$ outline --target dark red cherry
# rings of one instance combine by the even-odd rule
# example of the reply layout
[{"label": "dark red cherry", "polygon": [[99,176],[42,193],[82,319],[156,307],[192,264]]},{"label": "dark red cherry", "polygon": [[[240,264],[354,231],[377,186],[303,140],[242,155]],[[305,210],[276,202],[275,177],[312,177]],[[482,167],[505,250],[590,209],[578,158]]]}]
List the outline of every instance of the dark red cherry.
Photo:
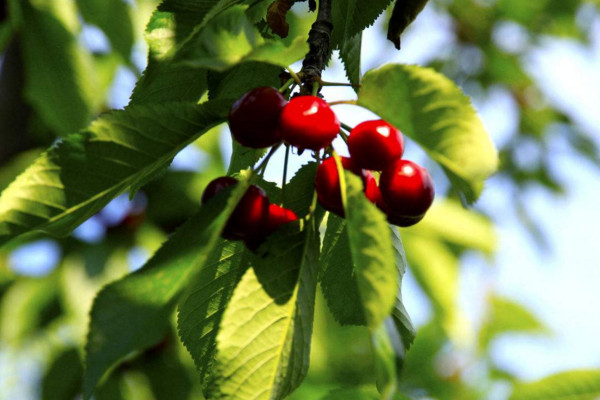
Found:
[{"label": "dark red cherry", "polygon": [[[329,157],[320,164],[317,170],[315,178],[315,187],[319,203],[327,210],[343,217],[344,213],[340,187],[340,181],[334,157]],[[362,178],[364,182],[365,176],[365,172],[361,169],[356,167],[351,158],[344,157],[340,157],[344,169],[351,171]]]},{"label": "dark red cherry", "polygon": [[279,122],[282,111],[287,101],[277,89],[270,87],[259,87],[248,92],[233,104],[229,114],[229,125],[232,135],[238,142],[244,146],[252,148],[262,148],[271,146],[281,141],[281,133],[279,129]]},{"label": "dark red cherry", "polygon": [[[225,239],[234,240],[240,240],[257,235],[260,235],[268,219],[269,201],[264,190],[252,184],[246,192],[238,204],[229,218],[223,231],[222,235]],[[237,182],[234,178],[226,177],[222,177],[214,180],[208,185],[203,194],[202,199],[202,203],[204,203],[213,196],[225,188],[237,184]]]},{"label": "dark red cherry", "polygon": [[391,166],[383,171],[381,175],[380,182],[381,197],[380,206],[386,213],[390,222],[400,226],[409,226],[414,224],[421,220],[433,202],[434,196],[434,187],[432,179],[426,169],[413,162],[406,160],[398,160]]},{"label": "dark red cherry", "polygon": [[314,96],[299,96],[292,99],[285,107],[281,115],[280,123],[283,139],[287,142],[300,149],[305,149],[318,150],[329,145],[340,131],[340,124],[336,115],[326,102],[321,98]]},{"label": "dark red cherry", "polygon": [[403,155],[404,148],[403,137],[400,131],[383,120],[364,121],[352,129],[348,141],[348,148],[352,158],[361,168],[380,171],[389,166]]}]

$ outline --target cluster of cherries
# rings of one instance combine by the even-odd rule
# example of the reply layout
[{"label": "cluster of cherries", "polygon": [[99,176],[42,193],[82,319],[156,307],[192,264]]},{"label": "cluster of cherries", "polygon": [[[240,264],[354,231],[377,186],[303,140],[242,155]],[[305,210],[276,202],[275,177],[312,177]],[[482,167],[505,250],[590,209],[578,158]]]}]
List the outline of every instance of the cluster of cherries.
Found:
[{"label": "cluster of cherries", "polygon": [[[340,157],[343,168],[363,178],[365,196],[385,213],[390,223],[405,227],[419,222],[433,202],[434,188],[432,180],[426,169],[410,161],[402,159],[404,144],[401,132],[383,120],[372,120],[360,123],[350,131],[347,141],[350,157]],[[234,139],[244,146],[252,148],[263,148],[273,146],[283,141],[301,150],[309,149],[315,152],[328,147],[340,132],[340,122],[328,103],[319,97],[307,95],[294,97],[288,102],[277,89],[269,87],[259,87],[245,94],[233,104],[229,116],[229,126]],[[270,203],[263,189],[252,184],[229,219],[222,236],[232,240],[243,240],[252,249],[281,225],[299,219],[293,211]],[[315,179],[315,188],[319,203],[327,210],[343,217],[344,213],[337,165],[334,156],[324,159],[318,167]],[[202,198],[203,203],[222,189],[237,184],[236,179],[229,177],[221,177],[212,181],[206,188]],[[370,171],[381,171],[379,184]]]}]

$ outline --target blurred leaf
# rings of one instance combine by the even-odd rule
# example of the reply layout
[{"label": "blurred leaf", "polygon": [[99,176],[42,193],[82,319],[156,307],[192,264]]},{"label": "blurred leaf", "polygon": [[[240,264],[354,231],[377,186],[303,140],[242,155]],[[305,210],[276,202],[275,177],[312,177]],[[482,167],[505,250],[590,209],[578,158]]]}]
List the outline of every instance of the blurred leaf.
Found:
[{"label": "blurred leaf", "polygon": [[39,157],[42,152],[42,149],[33,149],[31,150],[23,151],[17,155],[7,163],[0,168],[0,192],[4,190],[12,181]]},{"label": "blurred leaf", "polygon": [[382,399],[391,399],[397,390],[400,380],[400,375],[403,365],[406,351],[403,344],[402,338],[392,318],[388,317],[371,335],[372,346],[375,360],[375,366],[377,379],[376,383]]},{"label": "blurred leaf", "polygon": [[344,66],[345,72],[348,79],[351,84],[356,85],[354,89],[358,94],[358,87],[356,86],[360,84],[361,69],[360,71],[361,57],[362,37],[362,33],[359,33],[345,42],[341,49],[339,54]]},{"label": "blurred leaf", "polygon": [[436,201],[423,220],[418,224],[412,227],[404,229],[400,228],[401,232],[409,232],[413,235],[417,235],[438,240],[463,247],[467,249],[477,249],[487,254],[491,254],[496,250],[497,244],[497,239],[493,224],[488,218],[471,210],[466,210],[458,203],[449,199],[440,201]]},{"label": "blurred leaf", "polygon": [[109,39],[112,47],[123,59],[127,64],[130,58],[134,40],[133,25],[130,14],[130,7],[124,0],[77,0],[77,5],[82,16],[88,23],[95,25],[101,29]]},{"label": "blurred leaf", "polygon": [[394,307],[392,311],[392,318],[401,336],[404,347],[407,351],[411,347],[416,335],[416,331],[405,307],[404,306],[402,298],[402,280],[408,266],[405,250],[397,228],[390,226],[391,233],[396,262],[398,268],[399,286]]},{"label": "blurred leaf", "polygon": [[45,153],[2,193],[0,200],[0,243],[22,234],[31,231],[42,231],[56,235],[65,235],[100,209],[114,197],[126,190],[146,182],[165,168],[179,151],[226,117],[229,105],[226,101],[207,103],[199,106],[181,103],[134,107],[108,114],[93,123],[87,131],[67,137]]},{"label": "blurred leaf", "polygon": [[[304,249],[297,284],[292,289],[291,297],[288,288],[283,288],[275,295],[267,293],[257,278],[252,268],[248,270],[235,290],[232,298],[225,312],[217,338],[217,352],[213,371],[214,377],[209,387],[208,397],[218,399],[282,399],[299,386],[308,371],[308,367],[314,310],[317,266],[319,249],[319,238],[312,221],[309,221],[305,230]],[[283,270],[289,266],[282,265]]]},{"label": "blurred leaf", "polygon": [[192,356],[199,372],[199,377],[202,382],[206,382],[207,374],[210,374],[217,345],[216,340],[223,315],[236,287],[247,267],[248,261],[244,254],[244,245],[239,242],[222,241],[212,254],[204,266],[189,285],[178,306],[178,330],[182,341]]},{"label": "blurred leaf", "polygon": [[143,268],[128,276],[105,287],[96,297],[91,313],[90,329],[86,346],[86,368],[84,380],[84,393],[87,400],[105,371],[130,352],[153,345],[163,338],[169,325],[169,318],[181,293],[190,281],[206,267],[206,262],[220,241],[219,235],[227,219],[248,187],[247,178],[239,181],[234,190],[224,190],[200,208],[199,212],[174,233],[170,238],[146,264]]},{"label": "blurred leaf", "polygon": [[41,400],[73,400],[81,391],[81,384],[83,373],[83,366],[77,349],[73,348],[69,348],[60,354],[57,358],[53,360],[41,383]]},{"label": "blurred leaf", "polygon": [[21,37],[27,77],[25,91],[26,97],[47,123],[56,132],[62,134],[74,133],[87,125],[94,111],[93,108],[95,93],[98,89],[91,55],[82,48],[77,39],[77,11],[73,3],[59,0],[33,1],[24,0],[11,3],[19,6],[18,13],[22,16]]},{"label": "blurred leaf", "polygon": [[580,370],[578,371],[570,371],[557,374],[532,383],[523,383],[516,386],[509,400],[597,400],[600,396],[600,370]]},{"label": "blurred leaf", "polygon": [[370,388],[348,388],[346,389],[336,389],[331,391],[325,396],[319,400],[376,400],[380,398],[378,394],[374,389]]},{"label": "blurred leaf", "polygon": [[438,241],[410,234],[407,232],[402,235],[407,252],[408,261],[412,272],[420,286],[431,301],[438,318],[448,335],[456,339],[460,337],[465,327],[459,317],[457,304],[458,294],[458,259],[444,244]]},{"label": "blurred leaf", "polygon": [[331,38],[331,49],[340,49],[344,48],[345,44],[366,28],[372,25],[380,14],[385,10],[392,0],[372,0],[367,2],[360,0],[337,0],[332,2],[332,21],[334,27]]},{"label": "blurred leaf", "polygon": [[364,76],[359,94],[358,104],[369,109],[397,127],[420,144],[429,155],[443,167],[455,189],[467,203],[472,204],[479,196],[483,188],[485,179],[497,170],[498,162],[496,151],[481,121],[475,112],[469,100],[454,83],[447,78],[430,69],[414,66],[391,64],[369,72]]},{"label": "blurred leaf", "polygon": [[57,301],[57,291],[55,279],[52,275],[51,277],[40,279],[23,278],[16,281],[9,287],[1,298],[0,311],[0,340],[14,346],[21,346],[29,336],[34,334],[44,324],[44,313]]},{"label": "blurred leaf", "polygon": [[497,296],[492,296],[490,304],[490,309],[487,314],[488,316],[481,329],[479,335],[479,344],[482,349],[487,348],[490,342],[495,339],[500,335],[510,333],[533,334],[541,334],[549,332],[548,328],[534,315],[520,304],[508,299]]}]

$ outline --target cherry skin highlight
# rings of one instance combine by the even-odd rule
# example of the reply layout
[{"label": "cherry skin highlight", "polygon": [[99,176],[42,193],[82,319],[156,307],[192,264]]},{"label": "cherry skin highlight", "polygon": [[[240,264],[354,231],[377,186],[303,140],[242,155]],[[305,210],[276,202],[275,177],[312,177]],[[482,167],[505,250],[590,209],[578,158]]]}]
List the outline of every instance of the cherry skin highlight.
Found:
[{"label": "cherry skin highlight", "polygon": [[400,226],[409,226],[414,224],[421,220],[433,202],[434,196],[434,188],[432,179],[426,169],[413,162],[406,160],[399,160],[391,166],[383,171],[381,175],[380,182],[381,198],[379,204],[382,209],[388,216],[390,222]]},{"label": "cherry skin highlight", "polygon": [[288,223],[298,220],[297,215],[291,210],[280,206],[276,204],[270,204],[269,206],[266,224],[261,232],[253,236],[244,238],[244,242],[247,248],[253,251],[257,250],[264,241],[265,241],[266,237],[275,231],[281,226]]},{"label": "cherry skin highlight", "polygon": [[[317,194],[317,198],[320,204],[327,210],[343,217],[344,212],[340,186],[340,181],[336,163],[334,157],[329,157],[320,164],[317,170],[315,178],[315,187]],[[344,169],[352,172],[361,177],[364,183],[365,177],[365,172],[361,169],[356,167],[351,158],[344,157],[340,157]]]},{"label": "cherry skin highlight", "polygon": [[282,111],[287,101],[277,89],[270,87],[260,87],[249,91],[233,104],[229,114],[229,125],[232,135],[238,142],[244,146],[252,148],[262,148],[269,147],[281,141],[281,133],[279,129],[279,122]]},{"label": "cherry skin highlight", "polygon": [[381,171],[392,163],[401,158],[404,150],[403,136],[399,130],[383,120],[373,120],[362,122],[352,129],[348,139],[348,148],[351,156],[357,165],[365,169]]},{"label": "cherry skin highlight", "polygon": [[[231,240],[242,240],[249,237],[260,235],[268,219],[269,203],[266,193],[263,189],[255,185],[251,185],[246,192],[232,213],[227,222],[222,234],[223,238]],[[202,197],[202,203],[206,202],[220,191],[227,187],[237,184],[237,180],[229,177],[221,177],[212,181],[205,190]]]},{"label": "cherry skin highlight", "polygon": [[336,115],[326,102],[320,98],[315,96],[299,96],[290,100],[282,112],[280,122],[280,127],[282,134],[284,140],[299,149],[308,149],[316,151],[329,145],[340,131],[340,124]]}]

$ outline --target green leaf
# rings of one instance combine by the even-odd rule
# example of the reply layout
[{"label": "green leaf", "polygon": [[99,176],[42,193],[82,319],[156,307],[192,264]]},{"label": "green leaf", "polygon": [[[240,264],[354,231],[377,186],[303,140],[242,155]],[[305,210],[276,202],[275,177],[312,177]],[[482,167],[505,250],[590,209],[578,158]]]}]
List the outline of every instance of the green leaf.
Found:
[{"label": "green leaf", "polygon": [[408,266],[405,250],[397,228],[389,226],[392,233],[392,238],[397,268],[398,266],[399,288],[396,297],[396,301],[392,313],[392,317],[397,329],[401,336],[404,348],[408,350],[411,346],[416,336],[416,331],[412,323],[410,316],[404,306],[402,298],[402,280]]},{"label": "green leaf", "polygon": [[331,42],[332,49],[338,48],[342,49],[347,41],[351,40],[354,36],[373,24],[377,18],[388,6],[392,0],[372,0],[368,1],[356,0],[337,0],[332,2],[332,19],[334,28],[332,33]]},{"label": "green leaf", "polygon": [[88,23],[95,25],[101,29],[108,38],[113,48],[123,59],[126,63],[129,61],[134,41],[133,25],[130,13],[130,6],[122,0],[77,0],[77,5],[82,16]]},{"label": "green leaf", "polygon": [[403,343],[402,338],[392,318],[388,317],[371,335],[371,342],[375,360],[376,380],[377,387],[382,399],[391,399],[396,392],[399,384],[400,374],[403,366],[406,350]]},{"label": "green leaf", "polygon": [[69,348],[59,354],[52,362],[41,383],[41,400],[73,400],[81,391],[81,381],[83,373],[83,368],[78,351],[74,348]]},{"label": "green leaf", "polygon": [[536,382],[517,384],[509,400],[597,400],[600,396],[600,370],[575,370],[561,373],[548,377]]},{"label": "green leaf", "polygon": [[391,235],[381,233],[390,231],[385,217],[376,206],[369,202],[363,192],[363,184],[360,178],[351,173],[344,174],[343,169],[337,168],[341,178],[342,195],[345,200],[344,205],[348,229],[349,246],[353,262],[346,267],[354,269],[358,290],[363,308],[366,325],[372,329],[376,329],[390,314],[394,305],[399,286],[398,272]]},{"label": "green leaf", "polygon": [[285,193],[282,193],[283,201],[283,206],[292,210],[301,218],[309,213],[309,210],[313,200],[315,175],[317,170],[317,162],[308,162],[299,169],[294,176],[285,187]]},{"label": "green leaf", "polygon": [[360,80],[361,70],[360,72],[361,56],[362,34],[361,32],[345,42],[341,49],[339,54],[344,66],[347,78],[351,84],[355,85],[354,90],[358,93],[358,85],[360,84]]},{"label": "green leaf", "polygon": [[18,6],[18,10],[12,10],[22,17],[20,33],[25,64],[27,80],[25,88],[25,96],[42,117],[48,126],[58,133],[72,133],[86,126],[94,111],[95,93],[98,89],[91,56],[79,43],[76,36],[78,32],[77,11],[73,3],[56,0],[38,1],[24,0],[11,3],[11,6]]},{"label": "green leaf", "polygon": [[220,241],[219,235],[231,213],[249,185],[248,179],[242,179],[233,190],[224,190],[200,208],[199,212],[185,223],[158,251],[143,268],[128,276],[105,287],[96,298],[91,313],[90,327],[86,347],[86,369],[84,379],[84,393],[87,400],[102,376],[109,368],[129,353],[155,344],[163,338],[169,326],[169,318],[181,293],[196,274],[202,273],[202,269]]},{"label": "green leaf", "polygon": [[342,389],[336,389],[331,391],[325,396],[319,400],[376,400],[380,398],[377,392],[372,388],[346,388]]},{"label": "green leaf", "polygon": [[259,86],[265,86],[278,87],[280,80],[278,76],[281,71],[280,67],[271,64],[252,61],[254,62],[245,62],[234,66],[224,72],[209,71],[208,76],[208,82],[209,98],[212,99],[222,98],[237,99],[247,92]]},{"label": "green leaf", "polygon": [[57,300],[57,296],[56,279],[53,276],[42,279],[23,279],[15,281],[6,291],[1,298],[0,309],[0,341],[7,343],[13,346],[20,346],[42,326],[45,311],[49,309]]},{"label": "green leaf", "polygon": [[427,3],[428,0],[396,0],[396,1],[389,24],[387,36],[388,40],[392,41],[397,49],[400,49],[401,42],[400,37],[401,35],[408,26],[417,16],[423,9]]},{"label": "green leaf", "polygon": [[484,323],[479,334],[479,338],[480,348],[486,348],[490,342],[500,335],[508,333],[543,334],[549,332],[548,328],[534,315],[528,310],[518,303],[506,298],[495,296],[491,298],[490,310],[487,312],[488,318]]},{"label": "green leaf", "polygon": [[244,245],[239,242],[229,242],[223,241],[212,254],[206,264],[189,285],[178,307],[178,330],[182,341],[192,356],[198,369],[200,378],[204,383],[207,373],[210,372],[216,349],[216,340],[222,318],[235,288],[246,269],[248,262],[244,254]]},{"label": "green leaf", "polygon": [[[308,367],[314,310],[317,264],[319,248],[318,234],[310,221],[305,231],[304,248],[298,281],[290,293],[289,288],[282,289],[274,297],[266,292],[252,269],[248,270],[235,290],[221,323],[221,328],[217,338],[217,352],[213,369],[214,377],[210,386],[209,399],[282,399],[300,385],[307,372]],[[289,265],[281,265],[282,270],[290,269]]]},{"label": "green leaf", "polygon": [[456,201],[445,199],[441,201],[436,201],[423,220],[418,224],[412,227],[405,229],[401,229],[402,232],[410,231],[410,234],[417,235],[437,240],[468,249],[477,249],[487,254],[491,254],[496,250],[497,244],[497,239],[495,230],[492,221],[487,217],[472,210],[468,210]]},{"label": "green leaf", "polygon": [[369,72],[364,76],[358,99],[358,104],[370,110],[397,127],[423,147],[430,157],[440,164],[448,176],[454,188],[467,203],[471,204],[478,198],[484,186],[484,182],[498,167],[497,153],[481,121],[475,112],[469,100],[452,81],[431,69],[415,66],[391,64]]},{"label": "green leaf", "polygon": [[40,231],[55,235],[66,235],[79,224],[98,211],[114,197],[142,182],[146,182],[164,169],[178,152],[205,132],[225,119],[229,108],[229,102],[219,101],[198,105],[179,103],[132,107],[103,116],[82,133],[68,137],[51,148],[39,158],[5,190],[0,198],[0,243],[27,232]]}]

